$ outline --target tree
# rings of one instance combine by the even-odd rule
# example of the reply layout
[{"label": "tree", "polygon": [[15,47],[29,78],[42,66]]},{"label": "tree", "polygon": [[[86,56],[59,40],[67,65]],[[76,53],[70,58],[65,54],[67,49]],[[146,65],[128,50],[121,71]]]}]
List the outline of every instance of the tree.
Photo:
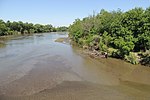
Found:
[{"label": "tree", "polygon": [[67,32],[68,31],[68,27],[62,26],[63,27],[58,27],[56,28],[57,32]]},{"label": "tree", "polygon": [[139,34],[138,35],[137,48],[141,49],[139,50],[144,50],[145,51],[150,49],[150,7],[146,9],[145,13],[144,13],[142,18],[141,19],[142,27],[139,29],[141,29],[141,33]]},{"label": "tree", "polygon": [[[49,24],[45,25],[37,24],[34,25],[33,23],[27,23],[29,22],[24,23],[21,21],[18,22],[14,21],[13,22],[7,21],[6,23],[2,20],[0,20],[0,36],[3,35],[13,35],[22,34],[26,34],[37,33],[50,32],[54,31],[55,33],[57,30],[58,29]],[[64,31],[68,29],[67,27],[60,27],[60,31]]]},{"label": "tree", "polygon": [[150,49],[150,7],[145,10],[141,8],[135,8],[125,12],[123,12],[119,9],[116,11],[109,12],[103,9],[96,15],[91,16],[83,18],[82,20],[78,19],[69,27],[69,36],[77,43],[81,45],[85,45],[94,46],[98,44],[93,42],[95,41],[93,37],[99,37],[99,47],[102,51],[106,51],[106,49],[110,47],[118,51],[117,53],[119,57],[123,59],[125,56],[126,54],[127,56],[131,53],[129,52],[134,52],[145,51]]},{"label": "tree", "polygon": [[0,36],[7,35],[7,30],[8,30],[6,26],[4,21],[2,20],[0,20]]}]

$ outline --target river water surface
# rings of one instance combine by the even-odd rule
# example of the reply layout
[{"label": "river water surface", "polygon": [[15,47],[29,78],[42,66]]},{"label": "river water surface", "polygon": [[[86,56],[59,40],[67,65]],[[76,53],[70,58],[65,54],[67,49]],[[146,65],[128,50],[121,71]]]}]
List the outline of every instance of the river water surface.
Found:
[{"label": "river water surface", "polygon": [[59,43],[54,41],[61,37],[67,37],[67,33],[44,33],[42,34],[35,34],[31,36],[20,36],[12,39],[5,42],[6,46],[0,49],[0,100],[150,100],[150,68],[144,66],[138,65],[132,65],[123,61],[116,59],[109,58],[107,59],[94,59],[82,53],[82,50],[76,47],[72,46],[68,43]]}]

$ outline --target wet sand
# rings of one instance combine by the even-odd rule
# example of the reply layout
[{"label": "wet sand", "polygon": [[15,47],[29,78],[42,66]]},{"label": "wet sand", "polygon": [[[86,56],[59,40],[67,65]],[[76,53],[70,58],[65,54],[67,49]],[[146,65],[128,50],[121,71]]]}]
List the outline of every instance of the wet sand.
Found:
[{"label": "wet sand", "polygon": [[[0,100],[150,100],[150,68],[139,65],[132,65],[123,61],[116,59],[109,58],[107,59],[93,59],[86,55],[82,54],[82,50],[76,47],[72,47],[71,45],[54,42],[57,38],[67,36],[65,35],[61,35],[49,34],[47,33],[40,37],[34,36],[19,40],[13,40],[7,43],[7,45],[3,52],[1,48],[0,61]],[[19,44],[23,42],[25,44]],[[11,51],[9,51],[11,47]]]}]

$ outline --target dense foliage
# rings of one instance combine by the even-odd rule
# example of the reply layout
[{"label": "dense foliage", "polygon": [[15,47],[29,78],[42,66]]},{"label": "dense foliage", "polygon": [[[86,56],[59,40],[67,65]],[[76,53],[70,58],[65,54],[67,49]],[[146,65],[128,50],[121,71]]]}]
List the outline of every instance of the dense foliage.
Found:
[{"label": "dense foliage", "polygon": [[56,30],[58,32],[64,32],[68,31],[68,27],[64,26],[60,27],[57,27]]},{"label": "dense foliage", "polygon": [[15,22],[11,22],[9,21],[5,22],[2,20],[0,20],[0,36],[9,35],[13,35],[24,34],[37,33],[50,32],[63,31],[67,31],[67,27],[60,27],[56,28],[49,24],[48,25],[34,24],[25,22],[27,23],[23,23],[22,21],[17,22],[13,21]]},{"label": "dense foliage", "polygon": [[109,12],[104,10],[104,9],[100,11],[97,15],[93,15],[82,19],[83,20],[77,19],[76,19],[74,23],[70,25],[69,30],[70,36],[78,45],[83,46],[87,46],[91,49],[93,50],[103,51],[111,53],[110,55],[115,57],[124,58],[122,59],[128,58],[130,57],[126,57],[131,55],[130,51],[131,52],[144,52],[148,50],[150,50],[150,7],[145,10],[141,8],[135,8],[131,10],[124,12],[123,13],[120,9],[116,11]]}]

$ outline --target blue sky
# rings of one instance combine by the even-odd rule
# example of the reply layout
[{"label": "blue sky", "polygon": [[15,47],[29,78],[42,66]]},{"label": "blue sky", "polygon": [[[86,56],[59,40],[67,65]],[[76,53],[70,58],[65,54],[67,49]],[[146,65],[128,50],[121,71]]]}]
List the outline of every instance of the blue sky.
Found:
[{"label": "blue sky", "polygon": [[93,13],[94,10],[96,13],[100,12],[101,9],[104,9],[108,11],[117,10],[119,7],[122,11],[126,11],[135,7],[143,7],[144,9],[150,6],[150,0],[0,0],[0,19],[2,19],[5,21],[9,20],[12,21],[16,21],[31,22],[35,24],[37,23],[44,24],[51,24],[55,26],[61,26],[65,25],[67,26],[73,22],[76,18],[82,18],[87,16]]}]

